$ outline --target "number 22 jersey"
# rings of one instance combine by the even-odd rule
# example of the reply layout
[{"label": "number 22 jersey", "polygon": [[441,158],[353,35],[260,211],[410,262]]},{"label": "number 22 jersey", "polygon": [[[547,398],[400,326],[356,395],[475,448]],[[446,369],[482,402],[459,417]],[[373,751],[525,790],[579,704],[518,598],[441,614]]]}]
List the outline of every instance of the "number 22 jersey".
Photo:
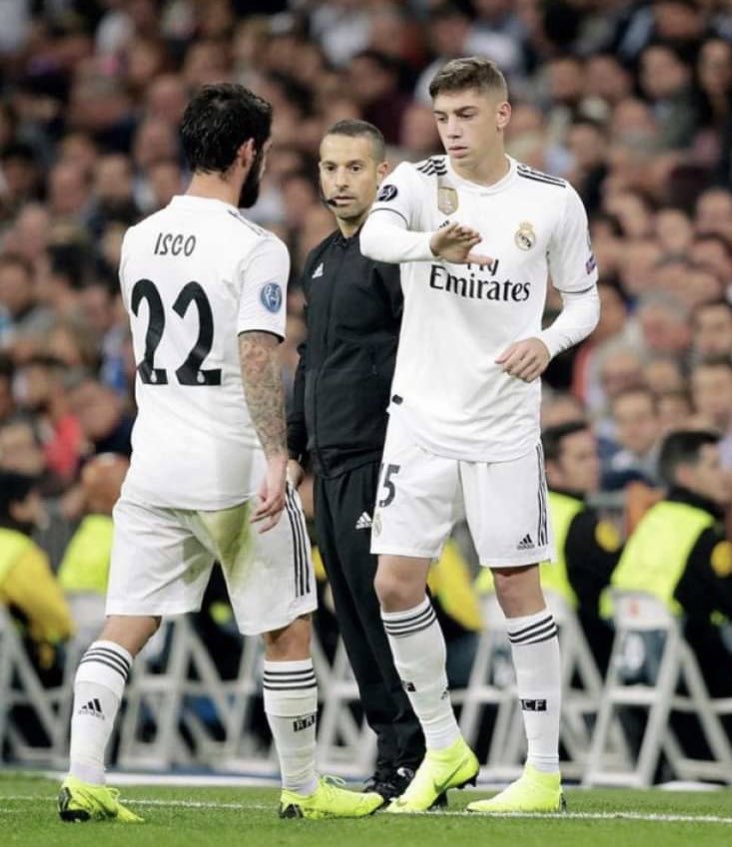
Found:
[{"label": "number 22 jersey", "polygon": [[138,412],[132,436],[132,461],[123,490],[125,497],[163,507],[205,510],[224,509],[251,497],[260,485],[264,467],[262,450],[245,401],[240,365],[238,333],[263,330],[284,338],[289,257],[286,246],[274,235],[247,221],[234,206],[215,199],[183,195],[174,197],[169,205],[128,230],[123,240],[120,265],[120,283],[124,304],[129,314],[137,373],[135,390]]}]

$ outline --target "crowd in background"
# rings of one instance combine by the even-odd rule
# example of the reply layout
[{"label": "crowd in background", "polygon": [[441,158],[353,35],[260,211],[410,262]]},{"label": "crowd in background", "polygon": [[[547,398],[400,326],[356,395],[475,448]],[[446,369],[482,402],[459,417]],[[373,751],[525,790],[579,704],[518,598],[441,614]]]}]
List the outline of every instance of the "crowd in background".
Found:
[{"label": "crowd in background", "polygon": [[[391,166],[441,153],[426,87],[440,64],[459,55],[482,54],[495,59],[508,78],[514,113],[506,133],[508,153],[532,166],[570,180],[586,204],[600,276],[601,322],[588,341],[552,362],[545,379],[544,424],[588,417],[598,438],[604,490],[621,490],[632,479],[658,485],[657,452],[663,434],[684,424],[717,429],[725,463],[732,472],[732,4],[723,0],[470,0],[443,2],[420,0],[0,0],[0,385],[0,469],[40,477],[42,494],[59,502],[64,516],[77,521],[89,507],[80,479],[83,466],[95,453],[130,455],[135,365],[116,276],[121,242],[126,227],[167,204],[188,182],[176,128],[190,94],[206,83],[230,81],[246,84],[274,105],[273,142],[259,200],[246,214],[285,239],[292,256],[287,332],[281,353],[287,382],[291,384],[305,328],[298,277],[308,251],[335,228],[332,214],[321,202],[317,180],[318,145],[327,127],[344,118],[363,118],[377,125],[387,140]],[[547,321],[557,312],[559,298],[549,296]]]}]

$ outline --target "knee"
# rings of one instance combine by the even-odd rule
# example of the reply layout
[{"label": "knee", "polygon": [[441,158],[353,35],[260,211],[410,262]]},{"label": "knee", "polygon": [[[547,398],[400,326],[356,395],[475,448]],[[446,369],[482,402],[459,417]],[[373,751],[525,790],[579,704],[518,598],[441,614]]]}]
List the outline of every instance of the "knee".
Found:
[{"label": "knee", "polygon": [[538,567],[531,566],[526,568],[517,568],[493,571],[494,582],[499,603],[506,617],[515,617],[533,614],[542,610],[546,606],[539,580]]},{"label": "knee", "polygon": [[145,616],[117,616],[113,615],[108,618],[99,640],[108,640],[114,642],[124,648],[134,657],[138,654],[158,629],[161,623],[161,617]]},{"label": "knee", "polygon": [[271,661],[294,661],[308,659],[310,655],[310,635],[311,629],[309,615],[300,618],[283,628],[265,633],[263,637],[266,660]]},{"label": "knee", "polygon": [[412,608],[420,602],[424,596],[424,586],[414,586],[411,581],[401,579],[398,575],[383,568],[379,568],[374,581],[374,588],[381,607],[385,611],[400,611]]}]

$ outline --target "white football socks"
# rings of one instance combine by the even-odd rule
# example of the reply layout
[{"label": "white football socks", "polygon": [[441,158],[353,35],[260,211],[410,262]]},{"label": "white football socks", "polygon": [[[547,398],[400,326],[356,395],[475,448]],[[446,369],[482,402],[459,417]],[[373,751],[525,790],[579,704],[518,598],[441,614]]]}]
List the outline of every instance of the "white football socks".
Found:
[{"label": "white football socks", "polygon": [[133,659],[130,653],[124,648],[112,641],[96,641],[87,649],[81,660],[75,677],[70,746],[70,775],[88,783],[105,784],[105,751],[113,730],[115,721]]},{"label": "white football socks", "polygon": [[446,649],[444,637],[429,598],[425,597],[422,603],[411,609],[398,612],[386,612],[382,610],[381,615],[391,648],[396,668],[411,704],[424,732],[427,750],[439,750],[447,748],[461,736],[450,700],[446,670]]},{"label": "white football socks", "polygon": [[294,661],[264,661],[263,681],[264,707],[278,754],[283,788],[305,795],[311,795],[317,788],[317,777],[315,763],[317,706],[317,683],[311,659]]},{"label": "white football socks", "polygon": [[552,614],[546,609],[532,615],[508,619],[508,636],[511,646],[519,696],[528,744],[527,762],[541,772],[556,773],[559,769],[558,749],[561,695],[561,670],[557,628]]}]

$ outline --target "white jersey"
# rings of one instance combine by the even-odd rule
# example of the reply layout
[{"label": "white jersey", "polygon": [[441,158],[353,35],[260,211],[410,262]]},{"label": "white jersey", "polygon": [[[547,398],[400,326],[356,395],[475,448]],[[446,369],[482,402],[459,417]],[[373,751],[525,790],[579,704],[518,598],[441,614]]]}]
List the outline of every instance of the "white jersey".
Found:
[{"label": "white jersey", "polygon": [[137,374],[136,393],[138,412],[132,436],[132,460],[123,491],[129,499],[162,507],[209,510],[224,509],[251,497],[260,485],[263,466],[262,450],[244,399],[237,334],[250,330],[266,331],[284,338],[289,255],[279,238],[246,220],[235,207],[217,200],[184,195],[174,197],[168,206],[127,230],[122,247],[120,278],[123,300],[130,317]]},{"label": "white jersey", "polygon": [[446,156],[435,156],[418,164],[401,163],[382,186],[371,215],[400,215],[411,231],[432,232],[454,221],[478,230],[484,238],[474,251],[493,258],[490,266],[455,265],[441,260],[404,262],[401,272],[405,303],[389,414],[398,415],[419,445],[435,454],[470,461],[509,461],[533,450],[539,438],[540,380],[527,384],[502,372],[495,359],[513,342],[540,334],[549,274],[557,290],[575,293],[595,288],[597,277],[584,207],[575,190],[563,179],[543,174],[511,159],[508,175],[489,187],[459,178]]}]

